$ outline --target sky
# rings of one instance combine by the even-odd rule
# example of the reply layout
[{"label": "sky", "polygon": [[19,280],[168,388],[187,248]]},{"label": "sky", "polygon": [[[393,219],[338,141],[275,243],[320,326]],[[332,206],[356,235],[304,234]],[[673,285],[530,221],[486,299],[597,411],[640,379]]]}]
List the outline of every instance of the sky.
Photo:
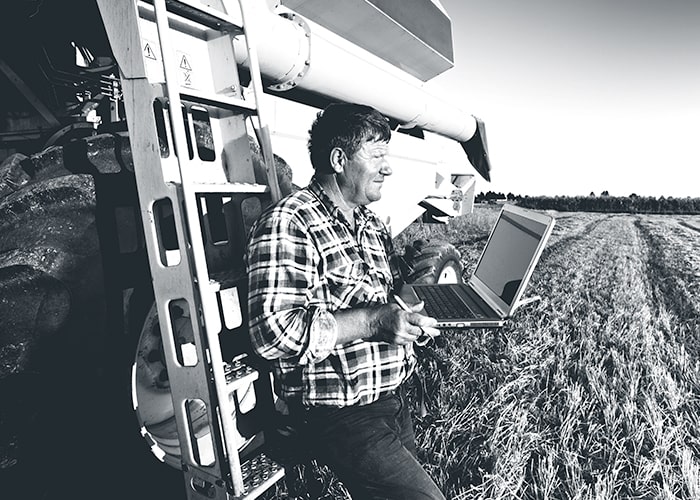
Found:
[{"label": "sky", "polygon": [[607,191],[614,196],[700,196],[700,0],[439,0],[452,20],[455,66],[427,83],[433,90],[442,89],[460,98],[460,107],[485,121],[492,171],[490,184],[478,176],[476,191],[489,191],[527,195],[587,195]]}]

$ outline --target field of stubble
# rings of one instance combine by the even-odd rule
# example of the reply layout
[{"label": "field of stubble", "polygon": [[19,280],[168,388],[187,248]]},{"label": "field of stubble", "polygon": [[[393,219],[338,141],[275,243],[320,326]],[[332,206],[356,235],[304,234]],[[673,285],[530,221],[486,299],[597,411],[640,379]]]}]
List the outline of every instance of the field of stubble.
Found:
[{"label": "field of stubble", "polygon": [[[700,216],[555,213],[557,225],[525,295],[540,295],[543,299],[518,311],[514,321],[499,331],[449,332],[435,348],[423,352],[422,372],[428,386],[428,415],[417,419],[417,433],[423,462],[450,499],[535,499],[700,498]],[[484,243],[483,235],[498,212],[479,208],[471,220],[455,221],[443,230],[448,239],[459,247],[469,272]]]}]

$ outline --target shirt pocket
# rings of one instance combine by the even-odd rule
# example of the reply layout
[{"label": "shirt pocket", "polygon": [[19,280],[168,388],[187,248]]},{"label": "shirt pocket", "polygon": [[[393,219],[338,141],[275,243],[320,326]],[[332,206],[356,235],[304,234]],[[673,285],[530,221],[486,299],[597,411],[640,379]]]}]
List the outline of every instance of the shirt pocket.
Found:
[{"label": "shirt pocket", "polygon": [[341,265],[328,270],[326,274],[326,278],[329,296],[329,301],[333,303],[337,308],[345,308],[353,306],[366,301],[373,294],[371,288],[371,281],[368,275],[369,266],[365,263],[361,261],[353,261]]}]

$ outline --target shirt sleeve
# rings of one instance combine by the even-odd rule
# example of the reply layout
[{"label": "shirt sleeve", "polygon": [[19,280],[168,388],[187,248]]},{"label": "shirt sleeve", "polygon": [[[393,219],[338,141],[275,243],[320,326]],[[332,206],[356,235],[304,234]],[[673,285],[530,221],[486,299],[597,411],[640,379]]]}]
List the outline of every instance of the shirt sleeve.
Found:
[{"label": "shirt sleeve", "polygon": [[250,336],[253,349],[262,357],[269,360],[296,358],[299,365],[317,361],[315,353],[319,352],[312,343],[318,335],[309,335],[313,324],[315,333],[324,322],[315,321],[325,312],[325,305],[311,303],[312,291],[319,279],[317,268],[319,257],[306,228],[295,220],[294,216],[273,211],[262,217],[253,228],[250,236],[246,259],[249,286],[248,297]]}]

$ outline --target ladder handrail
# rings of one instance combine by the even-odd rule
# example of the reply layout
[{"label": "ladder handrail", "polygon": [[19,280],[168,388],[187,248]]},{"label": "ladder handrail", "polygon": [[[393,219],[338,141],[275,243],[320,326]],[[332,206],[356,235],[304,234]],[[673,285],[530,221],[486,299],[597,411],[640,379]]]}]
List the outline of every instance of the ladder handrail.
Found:
[{"label": "ladder handrail", "polygon": [[255,101],[258,109],[257,118],[259,132],[258,136],[268,181],[271,191],[273,201],[281,200],[281,195],[269,132],[269,127],[264,118],[263,87],[257,51],[256,35],[260,31],[256,14],[254,4],[249,0],[238,0],[241,12],[248,55],[250,76]]},{"label": "ladder handrail", "polygon": [[[178,80],[174,65],[175,50],[170,41],[166,0],[154,0],[155,16],[161,48],[165,78],[165,84],[176,152],[182,184],[183,202],[187,223],[182,225],[189,230],[189,240],[200,237],[201,233],[196,196],[194,187],[195,179],[190,176],[189,169],[182,167],[190,160],[184,124],[179,120],[182,105]],[[217,419],[223,429],[222,444],[225,448],[230,477],[233,484],[234,494],[239,495],[243,490],[243,481],[236,472],[241,468],[235,441],[224,437],[235,435],[235,424],[231,415],[235,414],[228,396],[221,352],[218,346],[218,338],[213,338],[220,330],[220,324],[215,328],[205,323],[203,330],[208,342],[206,346],[211,357],[210,361],[217,400],[213,403],[220,408],[222,418],[218,419],[212,410],[209,416],[209,423],[212,434],[216,428]],[[182,252],[192,251],[192,259],[187,259],[191,264],[204,314],[211,308],[211,304],[203,304],[211,294],[209,287],[206,259],[202,245],[192,244],[189,249],[185,247]],[[189,450],[191,446],[188,441],[186,446],[180,438],[180,446]],[[204,351],[202,347],[199,362],[204,362]]]},{"label": "ladder handrail", "polygon": [[[217,422],[222,427],[223,435],[221,440],[226,456],[234,494],[238,496],[244,493],[244,483],[240,473],[241,465],[238,454],[237,444],[232,437],[236,435],[235,414],[235,407],[229,397],[222,355],[218,343],[218,336],[221,326],[218,316],[218,306],[208,278],[209,274],[202,245],[192,244],[189,250],[193,253],[191,261],[205,320],[203,331],[210,356],[210,367],[214,381],[216,400],[215,405],[219,407],[220,419],[210,414],[210,428],[214,429]],[[250,64],[251,84],[253,88],[261,149],[271,193],[274,200],[279,200],[280,194],[268,130],[261,117],[262,113],[260,109],[262,90],[262,83],[254,41],[250,40],[253,31],[248,23],[254,23],[255,15],[250,12],[245,0],[240,0],[244,31]],[[199,238],[201,234],[197,202],[196,180],[183,165],[190,161],[184,125],[178,120],[172,119],[173,133],[182,184],[183,200],[190,240]],[[175,51],[170,42],[166,0],[154,0],[156,19],[163,58],[166,91],[168,96],[170,117],[179,117],[181,106],[180,91],[175,65]],[[216,308],[217,316],[207,313]]]}]

